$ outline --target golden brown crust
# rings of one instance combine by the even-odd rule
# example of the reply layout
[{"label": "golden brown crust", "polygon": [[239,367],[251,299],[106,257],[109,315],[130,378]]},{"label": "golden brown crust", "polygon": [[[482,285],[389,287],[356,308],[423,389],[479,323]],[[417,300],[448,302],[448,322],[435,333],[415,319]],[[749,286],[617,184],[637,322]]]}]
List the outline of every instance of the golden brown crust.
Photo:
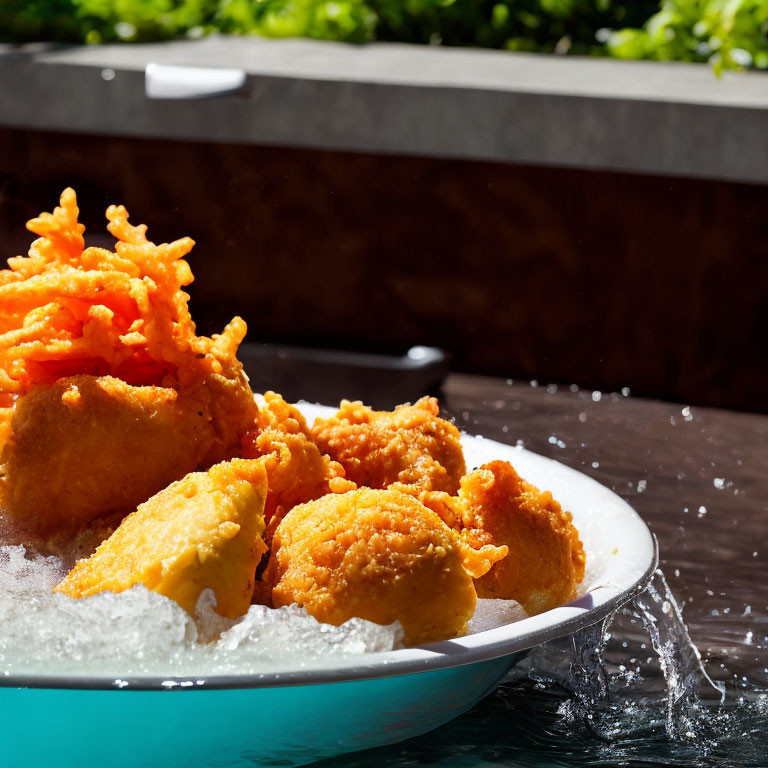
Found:
[{"label": "golden brown crust", "polygon": [[278,394],[273,392],[267,392],[253,428],[243,436],[242,453],[244,458],[264,457],[269,489],[265,509],[266,531],[264,537],[269,547],[276,527],[288,512],[296,505],[314,500],[331,492],[342,492],[356,488],[355,484],[346,480],[343,467],[322,453],[309,436],[309,430],[301,413]]},{"label": "golden brown crust", "polygon": [[461,482],[460,497],[463,509],[462,522],[463,538],[475,548],[489,544],[509,546],[509,554],[475,582],[478,596],[486,598],[515,599],[530,614],[537,614],[563,604],[575,598],[577,587],[584,577],[586,557],[570,514],[561,507],[548,491],[541,491],[521,478],[507,461],[493,461],[464,477]]},{"label": "golden brown crust", "polygon": [[471,577],[464,567],[462,550],[457,536],[433,513],[413,497],[394,490],[360,489],[343,494],[327,495],[318,500],[295,507],[283,520],[275,532],[272,557],[266,573],[266,583],[273,585],[272,600],[275,607],[295,603],[301,604],[319,621],[338,625],[355,616],[381,624],[401,621],[408,644],[434,642],[462,634],[474,610],[476,597]]},{"label": "golden brown crust", "polygon": [[[245,322],[235,317],[220,336],[197,337],[183,289],[193,278],[185,257],[194,244],[188,237],[160,246],[146,240],[146,226],[132,226],[122,205],[107,209],[108,229],[118,240],[113,251],[85,247],[74,191],[64,190],[59,207],[27,224],[38,236],[26,258],[9,259],[9,269],[0,271],[0,512],[21,541],[50,549],[90,548],[106,537],[92,556],[77,565],[58,589],[77,598],[107,589],[119,591],[141,582],[192,610],[203,587],[215,589],[221,613],[234,617],[244,612],[251,599],[278,606],[297,601],[319,620],[339,624],[354,616],[381,623],[402,622],[409,644],[441,640],[464,632],[478,595],[518,600],[529,613],[541,612],[572,599],[584,575],[585,555],[570,516],[551,496],[522,480],[508,462],[494,461],[467,475],[458,429],[440,416],[437,399],[428,397],[386,413],[344,400],[336,414],[309,427],[298,410],[270,391],[258,410],[236,352],[246,332]],[[254,571],[266,544],[274,546],[263,580],[254,584]],[[190,472],[215,464],[207,474]]]},{"label": "golden brown crust", "polygon": [[264,530],[263,509],[266,492],[266,476],[262,461],[235,460],[216,465],[206,473],[193,473],[174,483],[138,507],[96,551],[90,558],[80,561],[54,590],[78,599],[104,591],[121,592],[139,583],[174,600],[191,614],[193,610],[203,589],[212,589],[216,597],[218,613],[233,619],[245,613],[250,605],[255,568],[266,547],[259,536]]},{"label": "golden brown crust", "polygon": [[438,416],[439,410],[437,400],[432,397],[423,397],[413,405],[400,405],[393,412],[375,411],[359,402],[342,401],[339,411],[332,417],[316,420],[310,433],[320,449],[344,467],[347,477],[360,486],[381,489],[397,484],[402,491],[443,491],[454,494],[458,491],[460,479],[466,469],[458,430],[454,425]]},{"label": "golden brown crust", "polygon": [[76,531],[97,517],[116,512],[128,512],[160,490],[197,467],[213,442],[214,432],[210,419],[209,399],[204,390],[180,394],[176,390],[158,387],[133,387],[113,377],[79,376],[65,379],[18,398],[11,425],[11,434],[0,455],[0,497],[6,513],[19,530],[37,537],[46,537],[58,531]]}]

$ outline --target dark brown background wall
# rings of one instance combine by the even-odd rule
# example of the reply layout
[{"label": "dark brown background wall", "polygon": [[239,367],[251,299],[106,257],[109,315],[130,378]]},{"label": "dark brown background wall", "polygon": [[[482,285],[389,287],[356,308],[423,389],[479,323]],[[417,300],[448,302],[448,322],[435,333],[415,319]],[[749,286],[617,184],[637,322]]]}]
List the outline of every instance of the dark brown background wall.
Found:
[{"label": "dark brown background wall", "polygon": [[768,373],[763,328],[768,327],[768,187],[511,165],[256,147],[104,138],[0,130],[0,234],[3,258],[25,252],[31,237],[22,224],[41,210],[51,210],[63,186],[75,186],[92,242],[103,241],[105,205],[123,201],[136,223],[145,222],[155,242],[190,235],[198,242],[190,260],[197,279],[191,289],[194,313],[203,332],[217,331],[236,312],[248,320],[250,340],[401,353],[412,344],[440,345],[453,353],[453,369],[615,390],[628,385],[633,393],[699,404],[768,411],[763,393]]}]

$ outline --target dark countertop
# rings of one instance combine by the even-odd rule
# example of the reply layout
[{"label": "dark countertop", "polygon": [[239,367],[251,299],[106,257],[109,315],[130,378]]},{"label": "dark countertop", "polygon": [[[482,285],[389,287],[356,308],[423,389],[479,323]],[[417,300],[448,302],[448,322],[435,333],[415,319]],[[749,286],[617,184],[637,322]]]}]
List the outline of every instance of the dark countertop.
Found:
[{"label": "dark countertop", "polygon": [[[513,444],[522,439],[525,448],[557,460],[595,478],[626,499],[646,521],[659,540],[660,563],[711,677],[726,683],[728,701],[738,706],[741,699],[757,702],[757,709],[739,710],[729,721],[719,720],[710,746],[695,753],[637,734],[610,748],[593,736],[569,730],[550,695],[534,685],[523,690],[505,685],[462,717],[435,732],[402,744],[326,762],[330,766],[437,764],[442,766],[511,765],[539,766],[606,765],[765,765],[765,745],[744,737],[755,729],[762,734],[768,714],[762,693],[768,689],[768,583],[766,577],[768,517],[768,417],[638,399],[619,393],[603,393],[464,375],[450,375],[444,384],[441,405],[466,432]],[[736,747],[723,745],[725,737],[737,740]],[[614,632],[621,641],[621,626]]]}]

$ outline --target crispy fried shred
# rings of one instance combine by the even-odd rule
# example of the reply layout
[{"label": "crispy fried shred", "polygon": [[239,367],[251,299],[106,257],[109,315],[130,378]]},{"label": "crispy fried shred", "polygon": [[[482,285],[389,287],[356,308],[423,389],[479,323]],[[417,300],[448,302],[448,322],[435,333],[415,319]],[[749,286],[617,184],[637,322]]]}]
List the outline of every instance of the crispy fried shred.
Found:
[{"label": "crispy fried shred", "polygon": [[181,289],[194,279],[185,257],[195,243],[189,238],[157,245],[146,239],[146,225],[131,226],[124,206],[110,206],[107,213],[109,231],[117,238],[114,252],[99,247],[84,248],[84,225],[78,222],[78,209],[74,190],[66,189],[53,213],[44,213],[28,222],[27,227],[40,237],[30,247],[29,256],[8,259],[9,269],[0,273],[0,405],[11,406],[13,399],[38,385],[49,385],[60,378],[76,374],[111,375],[133,385],[181,386],[209,374],[228,375],[235,363],[235,353],[247,330],[241,318],[235,318],[220,336],[198,337],[188,307],[189,296]]}]

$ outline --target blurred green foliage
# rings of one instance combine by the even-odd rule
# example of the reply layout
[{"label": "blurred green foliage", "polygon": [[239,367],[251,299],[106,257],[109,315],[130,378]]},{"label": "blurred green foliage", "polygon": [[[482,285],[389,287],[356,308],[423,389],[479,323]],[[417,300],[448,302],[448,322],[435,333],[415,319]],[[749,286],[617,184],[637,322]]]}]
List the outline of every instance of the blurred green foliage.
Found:
[{"label": "blurred green foliage", "polygon": [[156,41],[186,36],[195,37],[217,31],[232,34],[254,34],[272,37],[300,36],[357,43],[378,40],[614,56],[628,58],[711,62],[718,71],[723,68],[768,68],[768,0],[660,0],[529,0],[0,0],[0,40],[7,42],[42,40],[69,42]]},{"label": "blurred green foliage", "polygon": [[693,0],[663,0],[659,11],[644,24],[642,29],[622,29],[611,34],[607,41],[607,47],[610,54],[622,58],[667,60],[710,61],[718,71],[724,68],[749,68],[768,69],[768,0],[711,0],[704,2]]}]

